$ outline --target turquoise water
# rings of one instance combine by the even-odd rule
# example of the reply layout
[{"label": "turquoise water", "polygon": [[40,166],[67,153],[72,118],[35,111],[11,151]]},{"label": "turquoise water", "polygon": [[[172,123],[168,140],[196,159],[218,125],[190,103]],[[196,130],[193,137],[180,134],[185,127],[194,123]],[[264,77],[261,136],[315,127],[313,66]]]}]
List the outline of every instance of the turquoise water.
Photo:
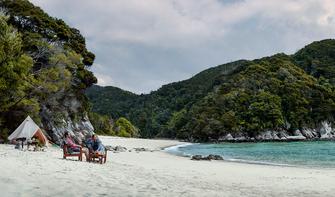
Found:
[{"label": "turquoise water", "polygon": [[315,141],[313,142],[293,142],[287,143],[283,142],[255,143],[232,143],[210,144],[192,144],[173,147],[166,149],[166,152],[178,155],[198,155],[207,156],[210,154],[221,155],[225,160],[245,162],[278,165],[284,165],[305,167],[328,168],[335,168],[335,142],[327,141],[329,142],[321,141]]}]

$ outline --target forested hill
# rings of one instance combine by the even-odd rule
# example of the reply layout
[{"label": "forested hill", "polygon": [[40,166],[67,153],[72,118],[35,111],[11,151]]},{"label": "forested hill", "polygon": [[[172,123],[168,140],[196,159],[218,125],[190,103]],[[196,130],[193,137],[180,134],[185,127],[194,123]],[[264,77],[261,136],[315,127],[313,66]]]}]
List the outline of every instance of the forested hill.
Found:
[{"label": "forested hill", "polygon": [[166,102],[168,101],[164,98],[171,95],[175,101],[182,99],[183,103],[179,102],[179,105],[183,106],[185,101],[187,103],[195,98],[202,98],[209,90],[210,92],[214,79],[220,74],[226,73],[226,74],[236,67],[240,65],[244,60],[233,62],[208,69],[203,71],[189,79],[179,82],[175,82],[170,84],[164,85],[156,91],[152,91],[150,94],[138,95],[121,89],[116,87],[110,86],[103,87],[95,85],[85,91],[86,95],[90,98],[90,100],[93,105],[92,112],[104,115],[109,114],[116,118],[124,116],[130,111],[132,107],[133,107],[139,104],[136,102],[142,102],[142,105],[145,105],[144,101],[148,99],[158,99],[160,100],[154,103],[159,106],[165,106],[165,104],[173,108],[174,103]]},{"label": "forested hill", "polygon": [[[306,46],[293,55],[288,55],[281,53],[272,56],[250,61],[242,60],[217,66],[206,70],[187,80],[168,84],[146,95],[120,94],[122,90],[118,90],[119,94],[115,91],[104,91],[117,88],[109,87],[100,87],[102,94],[94,94],[92,90],[97,87],[90,88],[86,92],[93,101],[93,112],[104,114],[109,114],[114,118],[125,117],[141,130],[141,137],[152,137],[205,138],[209,137],[216,138],[230,133],[235,135],[242,134],[249,136],[253,136],[263,131],[270,129],[278,130],[282,129],[292,133],[294,129],[303,126],[316,127],[323,120],[334,122],[335,105],[334,101],[335,73],[334,61],[335,55],[335,39],[326,39]],[[103,109],[96,102],[110,102],[110,107]]]},{"label": "forested hill", "polygon": [[[328,39],[320,42],[314,42],[300,50],[292,56],[292,62],[299,67],[306,71],[307,74],[311,75],[319,80],[319,82],[331,88],[335,83],[335,41],[332,39]],[[330,84],[325,84],[324,82],[328,83]]]},{"label": "forested hill", "polygon": [[189,109],[192,105],[203,98],[208,92],[212,90],[213,83],[217,76],[222,74],[226,74],[244,62],[244,60],[237,61],[217,66],[203,71],[189,79],[164,85],[156,91],[153,91],[149,94],[145,94],[137,95],[112,86],[102,87],[95,85],[85,91],[90,100],[93,105],[92,112],[104,115],[109,114],[114,118],[124,117],[137,126],[142,130],[141,137],[152,137],[158,134],[163,125],[167,125],[169,121],[175,114],[175,112],[179,111],[185,108]]},{"label": "forested hill", "polygon": [[92,112],[105,115],[108,114],[113,115],[113,119],[115,117],[119,118],[120,117],[124,114],[123,111],[129,111],[130,109],[130,105],[124,105],[130,101],[136,101],[137,97],[139,96],[135,94],[121,89],[116,87],[106,86],[108,87],[102,87],[97,85],[93,85],[93,86],[85,91],[91,103],[94,103],[94,109],[92,109]]}]

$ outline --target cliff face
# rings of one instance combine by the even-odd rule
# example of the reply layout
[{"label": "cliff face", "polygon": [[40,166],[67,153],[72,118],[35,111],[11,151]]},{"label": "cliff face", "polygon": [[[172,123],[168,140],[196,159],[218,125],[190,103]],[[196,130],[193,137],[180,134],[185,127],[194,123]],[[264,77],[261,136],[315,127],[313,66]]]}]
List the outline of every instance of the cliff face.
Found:
[{"label": "cliff face", "polygon": [[335,140],[335,127],[330,123],[326,121],[322,121],[319,126],[315,128],[301,127],[297,129],[292,133],[290,133],[285,130],[278,131],[274,130],[269,130],[253,137],[248,136],[243,134],[237,135],[239,134],[230,134],[230,133],[225,136],[219,137],[218,139],[206,138],[205,139],[193,138],[188,139],[188,141],[193,142],[206,142],[213,143],[228,142],[232,143],[249,142],[281,142],[304,141],[328,141]]},{"label": "cliff face", "polygon": [[46,134],[47,138],[53,142],[59,144],[61,144],[64,137],[65,132],[69,132],[71,134],[71,138],[74,143],[78,144],[82,144],[84,143],[86,139],[90,138],[94,134],[94,129],[92,125],[87,116],[85,118],[81,120],[77,123],[73,123],[70,117],[68,120],[63,120],[63,125],[59,127],[55,126],[53,121],[48,121],[44,120],[40,126],[45,134]]}]

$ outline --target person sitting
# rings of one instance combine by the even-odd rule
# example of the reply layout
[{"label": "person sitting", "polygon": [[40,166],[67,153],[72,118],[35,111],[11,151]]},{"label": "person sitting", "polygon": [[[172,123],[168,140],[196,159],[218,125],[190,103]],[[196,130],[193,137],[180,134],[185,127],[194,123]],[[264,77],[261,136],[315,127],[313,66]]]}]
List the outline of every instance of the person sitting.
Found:
[{"label": "person sitting", "polygon": [[96,134],[93,134],[91,138],[86,141],[87,146],[88,145],[90,144],[92,149],[92,153],[97,154],[99,154],[100,151],[100,153],[103,152],[104,149],[103,149],[101,141],[98,139]]},{"label": "person sitting", "polygon": [[[80,147],[82,147],[82,146],[75,144],[74,144],[70,138],[70,136],[71,136],[69,132],[65,132],[65,137],[69,144],[69,146],[72,146],[73,147],[73,151],[75,152],[79,152],[80,151]],[[89,150],[86,148],[82,148],[82,152],[85,153],[86,161],[90,160],[89,159]]]}]

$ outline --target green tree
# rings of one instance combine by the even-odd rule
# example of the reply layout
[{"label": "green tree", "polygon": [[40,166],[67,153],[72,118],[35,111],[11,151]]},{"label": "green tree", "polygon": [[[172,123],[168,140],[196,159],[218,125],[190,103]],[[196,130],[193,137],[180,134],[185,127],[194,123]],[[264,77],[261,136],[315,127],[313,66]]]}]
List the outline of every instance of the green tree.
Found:
[{"label": "green tree", "polygon": [[136,132],[137,129],[127,120],[125,118],[121,117],[116,122],[114,128],[114,130],[117,136],[124,137],[128,137],[135,136]]},{"label": "green tree", "polygon": [[26,95],[25,91],[29,89],[33,78],[29,73],[30,70],[33,66],[33,62],[32,58],[28,57],[22,53],[21,46],[21,35],[17,32],[15,28],[7,24],[9,18],[2,9],[0,12],[0,74],[0,95],[2,95],[0,98],[0,121],[10,110],[14,106],[21,102],[32,105],[36,104],[37,100],[34,98],[27,99],[25,96]]}]

